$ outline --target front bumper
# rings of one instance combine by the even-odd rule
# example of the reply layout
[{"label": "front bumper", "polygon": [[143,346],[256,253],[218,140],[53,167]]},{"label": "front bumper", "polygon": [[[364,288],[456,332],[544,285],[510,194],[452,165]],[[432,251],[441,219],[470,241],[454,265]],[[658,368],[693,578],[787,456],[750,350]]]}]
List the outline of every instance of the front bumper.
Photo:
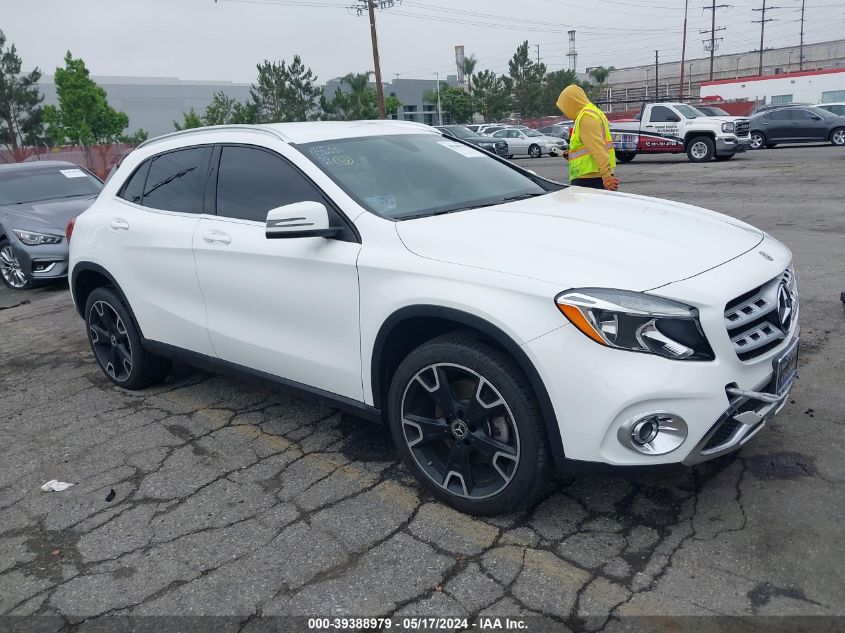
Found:
[{"label": "front bumper", "polygon": [[20,263],[23,270],[27,276],[34,280],[51,280],[65,278],[68,274],[68,245],[64,237],[59,244],[30,246],[24,244],[10,231],[10,242]]},{"label": "front bumper", "polygon": [[716,155],[727,155],[744,152],[750,149],[750,136],[746,137],[741,137],[731,134],[716,137]]},{"label": "front bumper", "polygon": [[[598,345],[569,324],[522,345],[545,384],[554,407],[566,459],[622,466],[645,466],[680,463],[692,464],[714,458],[742,446],[781,410],[789,395],[788,389],[774,402],[761,402],[735,393],[767,391],[775,375],[774,361],[786,351],[800,332],[796,317],[784,342],[747,361],[739,359],[725,325],[725,304],[756,285],[762,285],[788,267],[789,251],[772,240],[765,240],[757,248],[707,273],[654,290],[654,294],[681,301],[697,296],[702,325],[717,359],[710,361],[673,361],[652,355],[616,350]],[[622,440],[633,422],[653,414],[671,414],[683,420],[687,434],[674,449],[662,454],[643,454]],[[773,261],[761,257],[757,249],[762,245]]]}]

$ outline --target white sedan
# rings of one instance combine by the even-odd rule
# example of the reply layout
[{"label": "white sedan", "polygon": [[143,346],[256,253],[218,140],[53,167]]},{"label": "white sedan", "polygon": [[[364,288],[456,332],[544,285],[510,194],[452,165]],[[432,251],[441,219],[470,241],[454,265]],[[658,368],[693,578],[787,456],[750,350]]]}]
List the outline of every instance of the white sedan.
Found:
[{"label": "white sedan", "polygon": [[530,129],[508,128],[494,133],[492,137],[507,140],[512,156],[528,156],[534,158],[539,158],[545,155],[558,156],[569,146],[565,140],[544,135],[537,131]]}]

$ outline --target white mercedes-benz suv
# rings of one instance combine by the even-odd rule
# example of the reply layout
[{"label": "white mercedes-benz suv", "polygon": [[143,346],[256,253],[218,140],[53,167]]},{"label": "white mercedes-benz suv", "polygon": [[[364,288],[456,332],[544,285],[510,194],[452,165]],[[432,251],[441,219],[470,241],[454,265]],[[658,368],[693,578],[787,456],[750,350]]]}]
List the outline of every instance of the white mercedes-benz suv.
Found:
[{"label": "white mercedes-benz suv", "polygon": [[492,154],[413,123],[374,121],[228,126],[191,130],[150,140],[129,155],[108,181],[95,203],[69,226],[72,293],[96,359],[106,376],[118,386],[136,390],[165,380],[172,359],[258,376],[326,398],[361,417],[386,420],[408,470],[436,497],[461,510],[481,514],[501,512],[530,501],[552,469],[577,461],[624,466],[700,462],[740,447],[783,407],[796,374],[798,333],[796,284],[789,249],[764,232],[724,215],[691,206],[634,195],[589,190],[551,182]]}]

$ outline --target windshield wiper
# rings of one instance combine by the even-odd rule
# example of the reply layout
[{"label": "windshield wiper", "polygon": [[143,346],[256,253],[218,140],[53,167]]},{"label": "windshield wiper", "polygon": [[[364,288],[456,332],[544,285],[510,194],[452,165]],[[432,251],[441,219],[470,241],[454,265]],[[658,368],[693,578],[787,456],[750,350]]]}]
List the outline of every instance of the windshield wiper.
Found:
[{"label": "windshield wiper", "polygon": [[97,195],[96,191],[91,193],[87,193],[73,194],[63,196],[59,196],[47,198],[24,201],[12,203],[16,205],[27,204],[38,202],[43,202],[47,201],[63,199],[86,196],[92,196]]},{"label": "windshield wiper", "polygon": [[499,201],[500,203],[509,202],[527,199],[545,195],[549,193],[548,191],[545,191],[541,193],[530,193],[522,194],[506,197]]}]

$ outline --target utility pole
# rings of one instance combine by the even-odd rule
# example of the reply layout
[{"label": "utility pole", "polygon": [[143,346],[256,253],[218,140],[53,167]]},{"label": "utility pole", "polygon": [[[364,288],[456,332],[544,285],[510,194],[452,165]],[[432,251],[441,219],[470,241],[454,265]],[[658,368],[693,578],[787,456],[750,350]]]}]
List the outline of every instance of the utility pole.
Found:
[{"label": "utility pole", "polygon": [[804,27],[805,5],[805,0],[802,0],[801,9],[801,15],[800,22],[801,26],[800,33],[799,60],[799,71],[803,71],[803,65],[804,57],[803,53],[804,39]]},{"label": "utility pole", "polygon": [[538,66],[541,62],[540,51],[540,45],[538,44],[536,45],[535,45],[537,52],[537,62]]},{"label": "utility pole", "polygon": [[655,97],[659,97],[659,51],[655,49]]},{"label": "utility pole", "polygon": [[369,19],[373,54],[376,89],[377,105],[380,120],[385,118],[385,108],[379,55],[375,13],[376,8],[383,9],[392,7],[394,4],[394,0],[358,0],[359,4],[348,8],[355,11],[361,17],[366,9]]},{"label": "utility pole", "polygon": [[759,55],[759,62],[758,75],[763,75],[763,70],[764,37],[765,25],[768,22],[774,21],[774,19],[765,17],[767,11],[783,8],[784,7],[767,7],[766,4],[767,0],[763,0],[761,9],[753,9],[751,10],[761,12],[761,19],[751,21],[754,23],[760,22],[761,26],[760,48]]},{"label": "utility pole", "polygon": [[727,27],[721,27],[717,29],[715,25],[715,21],[716,9],[721,8],[730,8],[730,5],[724,4],[716,5],[716,0],[712,0],[711,6],[704,6],[703,9],[711,11],[711,29],[699,31],[701,34],[710,33],[710,43],[709,47],[710,55],[710,66],[709,79],[713,81],[714,65],[714,58],[716,47],[716,41],[723,38],[716,38],[716,32],[725,30]]},{"label": "utility pole", "polygon": [[685,64],[685,54],[687,34],[687,22],[688,4],[689,0],[685,0],[685,9],[683,31],[683,37],[681,57],[680,68],[680,76],[679,99],[682,102],[684,98],[684,86]]}]

